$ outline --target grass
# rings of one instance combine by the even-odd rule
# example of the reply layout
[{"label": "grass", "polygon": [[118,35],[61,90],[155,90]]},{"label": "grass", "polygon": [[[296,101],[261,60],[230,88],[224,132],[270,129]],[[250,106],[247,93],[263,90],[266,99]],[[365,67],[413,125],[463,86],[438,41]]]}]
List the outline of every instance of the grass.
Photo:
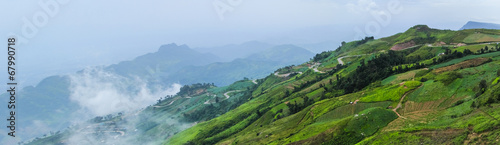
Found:
[{"label": "grass", "polygon": [[316,119],[317,122],[327,122],[329,121],[341,119],[346,117],[353,116],[364,110],[369,108],[378,107],[386,108],[392,103],[388,101],[383,101],[385,102],[365,103],[358,103],[354,105],[348,104],[350,105],[345,105],[334,110],[328,112],[321,116]]},{"label": "grass", "polygon": [[431,57],[436,56],[441,53],[444,53],[445,51],[446,50],[441,47],[433,47],[423,46],[407,56],[407,58],[414,57],[418,57],[420,56],[422,58],[427,57]]},{"label": "grass", "polygon": [[378,107],[373,107],[375,108],[370,108],[360,112],[359,111],[359,115],[353,117],[344,130],[347,132],[353,132],[357,135],[366,136],[370,136],[380,129],[381,128],[385,127],[388,123],[399,117],[394,112]]},{"label": "grass", "polygon": [[452,71],[453,70],[466,68],[471,67],[477,66],[482,64],[490,60],[487,58],[476,58],[474,59],[467,60],[453,65],[452,65],[435,69],[435,70],[432,71],[435,73],[440,73],[448,71]]},{"label": "grass", "polygon": [[476,45],[470,45],[462,46],[452,49],[453,50],[457,50],[459,52],[464,52],[465,49],[468,49],[473,52],[477,52],[477,51],[482,49],[486,47],[484,46],[488,46],[490,48],[495,48],[495,45],[485,44],[478,44]]},{"label": "grass", "polygon": [[500,77],[498,77],[490,84],[494,85],[498,83],[500,79]]},{"label": "grass", "polygon": [[500,35],[495,35],[480,33],[477,33],[470,35],[464,39],[464,42],[467,43],[474,43],[489,42],[493,42],[500,41]]},{"label": "grass", "polygon": [[407,81],[402,85],[396,84],[398,85],[392,85],[382,88],[378,88],[373,91],[373,93],[370,93],[364,97],[359,100],[362,102],[373,102],[390,101],[397,102],[405,93],[418,87],[422,84],[418,81]]},{"label": "grass", "polygon": [[412,80],[415,76],[416,74],[424,70],[425,69],[421,69],[417,70],[414,70],[410,71],[400,74],[393,75],[381,81],[382,85],[397,84],[398,84],[404,81]]},{"label": "grass", "polygon": [[461,58],[455,59],[439,64],[435,65],[431,67],[430,68],[430,69],[434,69],[451,65],[456,64],[462,62],[466,60],[478,58],[483,57],[491,57],[498,56],[500,55],[500,51],[496,51],[498,52],[494,52],[478,55],[469,55]]},{"label": "grass", "polygon": [[419,136],[410,133],[400,132],[395,131],[393,132],[385,132],[375,135],[360,142],[356,144],[359,145],[368,145],[372,144],[377,145],[382,144],[386,144],[388,143],[396,145],[420,144],[432,144],[432,140],[431,140],[427,138],[423,138]]}]

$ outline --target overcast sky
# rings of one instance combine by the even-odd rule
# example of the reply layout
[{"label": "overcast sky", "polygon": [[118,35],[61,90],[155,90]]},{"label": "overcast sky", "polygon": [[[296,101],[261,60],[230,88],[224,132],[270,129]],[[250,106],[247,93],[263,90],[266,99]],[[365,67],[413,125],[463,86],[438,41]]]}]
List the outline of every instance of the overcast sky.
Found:
[{"label": "overcast sky", "polygon": [[[89,65],[107,65],[130,59],[143,54],[156,51],[160,45],[169,43],[186,44],[192,47],[209,47],[255,40],[278,44],[285,43],[301,44],[328,41],[351,41],[366,35],[372,35],[378,38],[401,32],[417,24],[426,24],[434,28],[457,30],[469,20],[483,22],[500,23],[498,12],[500,2],[496,0],[354,0],[347,1],[329,0],[148,0],[144,1],[130,0],[108,0],[104,1],[74,0],[1,0],[2,4],[0,11],[0,33],[6,37],[15,34],[20,38],[26,38],[23,44],[19,45],[19,65],[23,74],[33,76],[42,76],[72,72]],[[36,32],[26,30],[33,27]],[[43,3],[52,5],[45,7]]]}]

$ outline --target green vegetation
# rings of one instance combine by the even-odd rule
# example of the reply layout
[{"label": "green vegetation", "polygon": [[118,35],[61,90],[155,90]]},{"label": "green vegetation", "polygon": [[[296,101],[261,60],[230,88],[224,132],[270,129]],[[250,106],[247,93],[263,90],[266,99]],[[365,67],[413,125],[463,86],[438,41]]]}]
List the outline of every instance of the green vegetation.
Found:
[{"label": "green vegetation", "polygon": [[[500,137],[500,96],[499,74],[500,62],[498,58],[500,53],[496,51],[480,53],[469,52],[470,46],[458,51],[449,48],[460,43],[466,43],[471,46],[488,41],[494,37],[500,36],[500,30],[469,30],[457,31],[432,29],[423,25],[418,25],[403,33],[376,40],[369,36],[362,40],[344,43],[338,49],[318,54],[310,61],[300,65],[283,67],[277,70],[278,75],[272,74],[258,80],[256,85],[246,78],[226,87],[188,87],[184,97],[179,95],[164,100],[156,105],[165,107],[149,107],[141,113],[154,116],[145,120],[164,120],[170,117],[192,124],[189,128],[177,129],[173,132],[163,130],[170,127],[159,123],[145,123],[140,127],[145,131],[142,137],[163,138],[160,142],[164,144],[497,144]],[[475,65],[450,69],[437,72],[438,69],[476,58],[488,60]],[[415,43],[415,46],[395,51],[390,49],[394,46],[407,42]],[[343,58],[345,65],[340,65],[337,59],[344,56],[351,56]],[[325,72],[313,71],[313,64]],[[231,98],[225,99],[224,94],[230,94]],[[441,53],[445,55],[436,56]]]},{"label": "green vegetation", "polygon": [[395,102],[400,100],[400,99],[405,93],[418,87],[422,84],[418,81],[408,81],[401,85],[395,85],[389,86],[385,88],[376,88],[378,89],[372,92],[374,92],[373,94],[369,94],[366,96],[360,99],[360,101],[365,102],[374,102],[389,101],[393,101]]}]

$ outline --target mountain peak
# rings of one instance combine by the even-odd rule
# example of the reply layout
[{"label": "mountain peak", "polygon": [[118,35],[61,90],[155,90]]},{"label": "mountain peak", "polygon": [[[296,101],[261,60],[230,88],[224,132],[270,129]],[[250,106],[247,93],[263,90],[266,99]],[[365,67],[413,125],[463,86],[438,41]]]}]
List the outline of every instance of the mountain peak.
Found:
[{"label": "mountain peak", "polygon": [[190,49],[189,46],[185,45],[186,44],[180,45],[175,44],[177,43],[172,43],[163,45],[159,48],[159,52],[170,50],[181,49]]},{"label": "mountain peak", "polygon": [[488,23],[473,21],[469,21],[461,28],[460,29],[460,30],[471,29],[500,29],[500,24]]},{"label": "mountain peak", "polygon": [[426,25],[415,25],[417,26],[413,26],[413,27],[409,29],[415,29],[417,31],[427,31],[432,29]]}]

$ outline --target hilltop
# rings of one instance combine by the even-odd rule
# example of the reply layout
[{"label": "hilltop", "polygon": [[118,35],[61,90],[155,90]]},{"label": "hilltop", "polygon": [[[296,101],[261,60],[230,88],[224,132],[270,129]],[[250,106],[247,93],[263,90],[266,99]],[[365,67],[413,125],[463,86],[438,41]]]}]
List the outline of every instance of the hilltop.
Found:
[{"label": "hilltop", "polygon": [[[139,122],[128,120],[129,114],[105,120],[120,126],[128,126],[124,134],[84,135],[88,140],[77,140],[81,143],[95,143],[99,141],[110,143],[124,142],[129,143],[179,144],[368,144],[498,144],[500,133],[500,87],[499,83],[500,75],[500,30],[474,29],[455,31],[434,29],[424,25],[417,25],[404,32],[378,39],[367,37],[362,40],[344,43],[334,50],[322,52],[300,65],[291,65],[279,68],[272,74],[257,80],[244,79],[225,87],[216,87],[210,84],[185,85],[177,95],[169,96],[146,108],[135,113]],[[31,144],[66,143],[83,129],[98,129],[96,128],[75,127],[64,132],[36,140]],[[124,123],[116,120],[126,120],[134,123]],[[104,124],[98,128],[110,127]]]}]

